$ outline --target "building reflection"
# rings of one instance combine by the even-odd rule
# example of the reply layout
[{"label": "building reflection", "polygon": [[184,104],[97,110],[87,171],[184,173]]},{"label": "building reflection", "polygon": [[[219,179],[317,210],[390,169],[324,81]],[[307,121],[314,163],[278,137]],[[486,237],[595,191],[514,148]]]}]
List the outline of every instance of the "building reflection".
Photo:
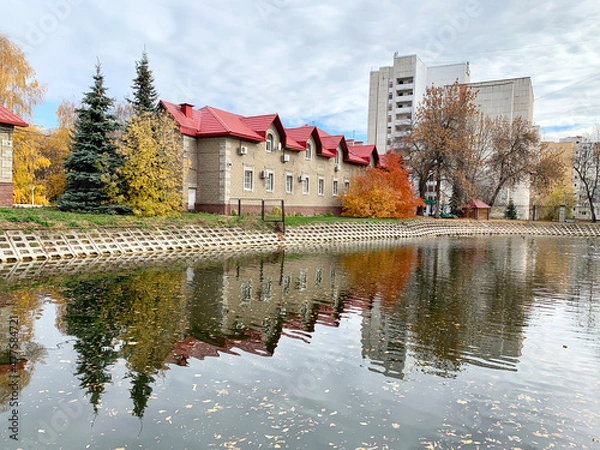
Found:
[{"label": "building reflection", "polygon": [[[224,354],[239,355],[246,353],[267,357],[274,355],[282,339],[294,339],[310,344],[317,326],[336,328],[345,320],[359,321],[361,353],[369,370],[398,379],[415,370],[442,377],[456,377],[467,363],[502,370],[517,370],[537,281],[561,271],[541,256],[545,247],[519,237],[496,239],[437,239],[426,242],[373,246],[317,248],[311,253],[285,251],[230,255],[219,259],[191,259],[171,261],[159,267],[139,265],[130,270],[125,267],[57,279],[44,287],[57,304],[57,327],[65,334],[74,337],[73,346],[78,355],[73,370],[95,411],[99,407],[107,385],[112,382],[112,369],[119,359],[124,360],[131,386],[132,413],[142,418],[157,377],[174,366],[189,366],[193,360],[204,360]],[[31,322],[39,306],[34,289],[11,292],[13,304],[19,291],[20,316]],[[598,263],[592,252],[580,272],[591,279]],[[22,370],[31,371],[36,362],[30,360]],[[568,259],[554,264],[569,264]],[[32,339],[24,334],[24,343]]]}]

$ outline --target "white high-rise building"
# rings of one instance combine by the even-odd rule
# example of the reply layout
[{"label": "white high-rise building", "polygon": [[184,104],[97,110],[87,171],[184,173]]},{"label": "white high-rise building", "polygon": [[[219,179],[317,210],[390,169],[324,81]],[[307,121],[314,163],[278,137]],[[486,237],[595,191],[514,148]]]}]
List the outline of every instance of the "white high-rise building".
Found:
[{"label": "white high-rise building", "polygon": [[451,84],[458,80],[459,83],[470,83],[469,63],[428,67],[415,55],[399,57],[395,54],[393,67],[383,67],[370,73],[368,130],[367,139],[370,144],[375,144],[380,151],[386,151],[393,146],[395,138],[407,132],[412,124],[415,107],[425,95],[426,89],[432,85],[442,86]]},{"label": "white high-rise building", "polygon": [[[380,151],[386,151],[394,147],[395,140],[408,132],[412,125],[416,108],[422,100],[428,87],[449,85],[458,82],[467,85],[477,92],[476,103],[483,114],[493,119],[500,116],[505,116],[511,121],[520,116],[532,124],[534,96],[530,77],[496,80],[471,83],[469,63],[435,66],[429,67],[415,55],[401,56],[394,54],[393,66],[383,67],[371,72],[370,78],[367,143],[375,144]],[[518,209],[518,218],[528,218],[529,210],[529,183],[522,183],[513,188],[503,190],[492,212],[493,217],[500,215],[511,198]]]}]

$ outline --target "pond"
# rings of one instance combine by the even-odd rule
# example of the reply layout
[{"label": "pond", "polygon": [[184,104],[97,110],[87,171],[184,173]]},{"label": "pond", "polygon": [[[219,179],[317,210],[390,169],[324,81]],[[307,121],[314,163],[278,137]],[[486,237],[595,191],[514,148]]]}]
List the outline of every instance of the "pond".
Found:
[{"label": "pond", "polygon": [[511,236],[447,238],[312,247],[250,253],[155,255],[148,259],[100,259],[21,264],[1,267],[0,438],[3,448],[126,449],[524,449],[575,448],[600,449],[600,244],[599,240]]}]

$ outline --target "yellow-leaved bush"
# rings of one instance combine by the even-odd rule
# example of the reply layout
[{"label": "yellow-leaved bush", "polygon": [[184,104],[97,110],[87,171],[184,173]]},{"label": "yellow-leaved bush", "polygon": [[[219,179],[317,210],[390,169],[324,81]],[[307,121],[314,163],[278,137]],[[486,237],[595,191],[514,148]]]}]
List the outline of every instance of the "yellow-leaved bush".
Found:
[{"label": "yellow-leaved bush", "polygon": [[159,114],[151,113],[143,113],[132,117],[117,151],[124,159],[124,164],[111,177],[108,187],[109,198],[116,203],[129,206],[136,216],[177,216],[183,208],[183,198],[181,188],[183,180],[183,156],[176,123],[164,112]]},{"label": "yellow-leaved bush", "polygon": [[[42,149],[46,143],[47,137],[42,132],[42,130],[34,126],[30,126],[27,130],[16,128],[13,134],[13,202],[16,204],[31,204],[32,202],[38,205],[44,205],[48,204],[48,200],[44,192],[44,188],[36,178],[35,172],[49,167],[52,162],[42,154]],[[32,191],[34,197],[32,200]]]}]

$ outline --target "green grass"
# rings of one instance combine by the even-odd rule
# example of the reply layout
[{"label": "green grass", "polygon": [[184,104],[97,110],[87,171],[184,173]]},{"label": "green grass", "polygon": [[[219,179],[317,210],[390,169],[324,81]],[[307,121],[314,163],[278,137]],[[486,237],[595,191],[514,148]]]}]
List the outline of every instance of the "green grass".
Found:
[{"label": "green grass", "polygon": [[215,215],[206,213],[182,213],[176,217],[139,217],[131,215],[126,216],[64,212],[52,207],[43,207],[39,208],[0,208],[0,229],[53,229],[76,228],[117,227],[148,228],[146,227],[197,225],[216,226],[232,226],[236,225],[251,226],[254,221],[250,218],[244,217],[240,218]]},{"label": "green grass", "polygon": [[[276,225],[272,223],[263,223],[258,215],[228,216],[197,212],[193,213],[185,212],[176,217],[167,218],[161,217],[141,217],[130,215],[126,216],[64,212],[52,207],[41,207],[39,208],[0,208],[0,230],[17,229],[29,230],[40,229],[52,229],[114,227],[147,228],[151,227],[172,226],[182,227],[188,225],[223,227],[237,227],[257,229],[271,229]],[[347,222],[385,222],[385,219],[364,219],[324,216],[287,216],[286,221],[286,226],[295,226],[318,223]]]},{"label": "green grass", "polygon": [[383,219],[361,218],[340,217],[330,216],[288,216],[285,220],[286,226],[295,226],[319,223],[353,222],[368,223],[376,223],[395,222],[399,219]]}]

